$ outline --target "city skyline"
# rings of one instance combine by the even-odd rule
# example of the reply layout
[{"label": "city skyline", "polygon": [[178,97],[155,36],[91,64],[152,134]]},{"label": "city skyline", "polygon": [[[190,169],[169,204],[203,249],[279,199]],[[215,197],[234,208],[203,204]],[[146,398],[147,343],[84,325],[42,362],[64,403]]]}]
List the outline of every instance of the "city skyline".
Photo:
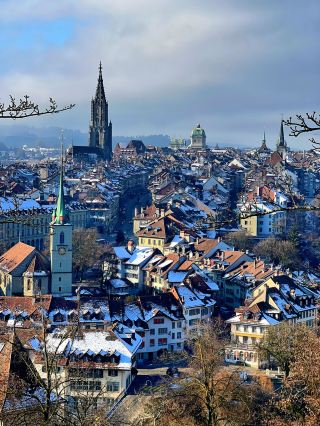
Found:
[{"label": "city skyline", "polygon": [[[32,119],[25,124],[37,127],[59,126],[88,132],[91,99],[95,91],[98,65],[102,61],[106,94],[115,135],[134,135],[167,134],[178,137],[189,137],[192,128],[200,122],[207,134],[208,145],[258,146],[266,130],[268,146],[274,147],[278,137],[281,118],[317,109],[315,86],[319,59],[314,53],[317,41],[319,10],[315,1],[310,1],[301,11],[296,1],[254,3],[242,0],[239,10],[239,2],[205,1],[148,2],[144,0],[114,2],[68,1],[51,3],[28,0],[20,4],[10,1],[1,5],[1,37],[2,42],[0,79],[1,101],[7,100],[10,94],[21,96],[28,92],[34,100],[44,103],[51,95],[60,104],[76,103],[74,110],[56,116]],[[290,139],[286,128],[286,141],[294,149],[311,147],[306,138]]]}]

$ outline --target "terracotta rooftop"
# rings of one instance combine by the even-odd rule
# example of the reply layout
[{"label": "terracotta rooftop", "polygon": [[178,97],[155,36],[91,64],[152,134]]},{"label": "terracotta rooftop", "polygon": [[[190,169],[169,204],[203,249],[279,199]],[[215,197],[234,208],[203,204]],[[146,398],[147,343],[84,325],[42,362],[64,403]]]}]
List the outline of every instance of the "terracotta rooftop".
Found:
[{"label": "terracotta rooftop", "polygon": [[22,242],[19,242],[11,248],[0,257],[0,268],[7,272],[11,272],[17,267],[31,254],[36,250],[35,247],[30,246]]},{"label": "terracotta rooftop", "polygon": [[7,334],[5,335],[1,335],[0,342],[0,412],[2,409],[7,396],[9,380],[11,360],[12,350],[12,345],[10,342],[12,338],[12,335]]},{"label": "terracotta rooftop", "polygon": [[29,265],[28,264],[27,272],[29,272],[33,273],[37,271],[46,271],[46,272],[50,271],[50,263],[48,259],[41,253],[36,251]]},{"label": "terracotta rooftop", "polygon": [[16,311],[23,311],[28,312],[30,316],[34,312],[41,307],[48,311],[50,307],[52,299],[52,295],[43,295],[38,297],[32,296],[0,296],[0,311],[9,310],[13,312]]}]

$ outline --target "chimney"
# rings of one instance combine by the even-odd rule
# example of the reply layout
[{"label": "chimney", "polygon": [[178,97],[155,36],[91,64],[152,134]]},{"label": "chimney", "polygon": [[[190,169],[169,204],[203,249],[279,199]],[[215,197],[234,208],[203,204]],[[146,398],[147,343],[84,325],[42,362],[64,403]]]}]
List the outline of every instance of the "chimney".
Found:
[{"label": "chimney", "polygon": [[221,253],[221,260],[224,261],[225,259],[225,253],[223,250]]},{"label": "chimney", "polygon": [[221,236],[219,236],[218,238],[218,242],[219,244],[222,240]]},{"label": "chimney", "polygon": [[138,209],[139,208],[135,207],[134,214],[134,216],[137,216],[138,214]]},{"label": "chimney", "polygon": [[133,253],[134,249],[135,249],[135,245],[133,240],[129,240],[127,244],[127,250],[129,253]]}]

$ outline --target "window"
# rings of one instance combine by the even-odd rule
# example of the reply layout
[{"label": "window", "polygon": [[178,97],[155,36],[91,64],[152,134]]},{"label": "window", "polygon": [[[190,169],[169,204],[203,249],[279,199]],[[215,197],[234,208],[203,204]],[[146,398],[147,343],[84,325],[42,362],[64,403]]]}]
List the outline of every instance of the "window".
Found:
[{"label": "window", "polygon": [[181,328],[182,326],[182,322],[180,321],[178,321],[177,326],[177,328]]},{"label": "window", "polygon": [[175,329],[175,325],[176,325],[174,321],[172,324],[172,329]]},{"label": "window", "polygon": [[208,313],[208,308],[202,308],[202,312],[201,310],[202,315],[207,315]]},{"label": "window", "polygon": [[65,239],[64,236],[64,232],[62,232],[64,231],[60,232],[60,244],[64,244]]},{"label": "window", "polygon": [[172,337],[171,335],[172,339],[175,339],[175,333],[172,333]]},{"label": "window", "polygon": [[154,318],[154,324],[163,324],[164,322],[164,318]]},{"label": "window", "polygon": [[118,392],[120,388],[119,383],[120,382],[107,382],[107,391],[116,392]]},{"label": "window", "polygon": [[199,319],[191,319],[193,320],[189,320],[189,326],[193,326],[197,324],[198,320]]},{"label": "window", "polygon": [[177,339],[181,339],[181,332],[177,332]]},{"label": "window", "polygon": [[155,335],[155,329],[150,329],[150,335]]},{"label": "window", "polygon": [[59,287],[58,291],[61,292],[61,287]]},{"label": "window", "polygon": [[167,345],[167,339],[165,338],[159,338],[158,340],[158,344],[159,346],[163,346]]},{"label": "window", "polygon": [[31,290],[31,281],[29,278],[27,281],[27,290]]},{"label": "window", "polygon": [[154,339],[150,339],[150,346],[154,346],[155,344],[155,340]]},{"label": "window", "polygon": [[158,334],[167,334],[167,328],[159,328],[158,330]]},{"label": "window", "polygon": [[114,377],[118,376],[118,370],[110,369],[112,370],[108,370],[108,376]]},{"label": "window", "polygon": [[198,315],[200,313],[200,309],[196,308],[197,309],[190,309],[189,311],[189,315],[191,316]]}]

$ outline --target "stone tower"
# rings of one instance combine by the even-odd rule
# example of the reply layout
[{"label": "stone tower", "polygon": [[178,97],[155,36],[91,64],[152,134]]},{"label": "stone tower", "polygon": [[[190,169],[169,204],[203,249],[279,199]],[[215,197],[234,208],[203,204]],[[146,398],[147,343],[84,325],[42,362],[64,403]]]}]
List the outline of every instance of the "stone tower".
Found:
[{"label": "stone tower", "polygon": [[281,120],[281,124],[280,129],[279,139],[277,143],[277,151],[281,156],[284,161],[287,158],[288,150],[287,144],[284,138],[284,131],[283,124],[283,120]]},{"label": "stone tower", "polygon": [[104,160],[110,161],[112,157],[112,123],[108,121],[108,103],[106,99],[103,82],[102,71],[102,66],[100,61],[99,69],[99,73],[98,80],[95,97],[91,100],[91,119],[89,129],[89,147],[96,147],[102,150]]},{"label": "stone tower", "polygon": [[63,159],[61,165],[60,181],[58,198],[56,208],[52,214],[52,221],[50,224],[50,249],[51,271],[51,293],[55,296],[66,296],[72,294],[72,226],[69,220],[69,216],[65,206],[63,183]]}]

